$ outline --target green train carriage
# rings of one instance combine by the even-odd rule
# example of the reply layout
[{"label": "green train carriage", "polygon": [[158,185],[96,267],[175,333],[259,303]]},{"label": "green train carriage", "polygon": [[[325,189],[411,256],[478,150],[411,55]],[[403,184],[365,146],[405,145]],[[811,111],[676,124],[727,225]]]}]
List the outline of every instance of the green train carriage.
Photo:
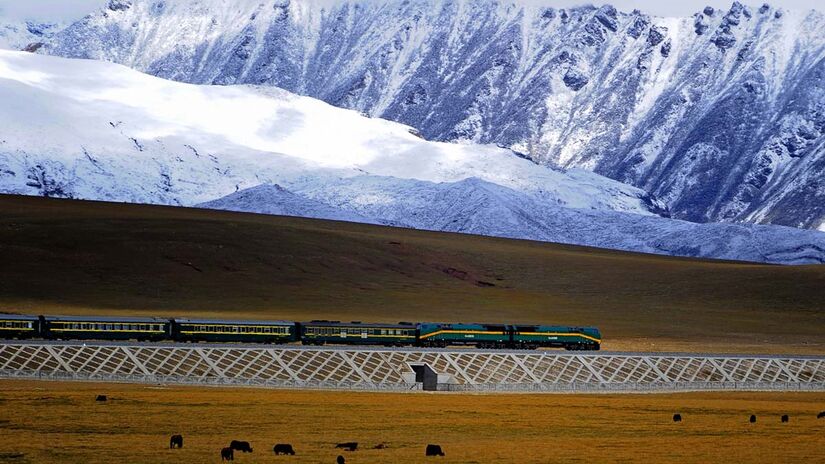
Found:
[{"label": "green train carriage", "polygon": [[298,331],[296,323],[289,321],[260,321],[238,320],[200,319],[180,319],[174,319],[173,330],[173,337],[176,341],[187,342],[215,342],[238,343],[267,343],[278,344],[291,343],[298,340]]},{"label": "green train carriage", "polygon": [[302,344],[307,345],[342,344],[353,345],[413,346],[416,341],[416,325],[409,323],[392,324],[330,321],[315,320],[315,321],[300,323]]},{"label": "green train carriage", "polygon": [[591,327],[579,327],[532,325],[513,325],[512,330],[512,343],[514,348],[532,349],[543,347],[562,347],[569,350],[600,350],[601,334],[597,328]]},{"label": "green train carriage", "polygon": [[6,314],[0,314],[0,338],[7,339],[25,339],[38,337],[41,333],[41,318],[37,316]]},{"label": "green train carriage", "polygon": [[418,327],[419,344],[423,346],[436,347],[444,347],[452,345],[471,345],[483,348],[505,348],[511,345],[510,326],[497,324],[460,323],[456,324],[436,323],[420,323]]},{"label": "green train carriage", "polygon": [[44,338],[53,339],[82,340],[122,340],[161,341],[168,340],[171,335],[171,321],[166,319],[147,317],[107,317],[85,316],[43,316],[42,320],[41,334]]}]

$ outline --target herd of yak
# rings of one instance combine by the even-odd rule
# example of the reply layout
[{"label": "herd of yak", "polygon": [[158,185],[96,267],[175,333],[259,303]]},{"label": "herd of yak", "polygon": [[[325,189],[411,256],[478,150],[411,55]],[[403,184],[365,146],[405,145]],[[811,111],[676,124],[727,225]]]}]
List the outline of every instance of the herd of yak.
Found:
[{"label": "herd of yak", "polygon": [[[780,418],[781,423],[789,423],[789,415],[784,414]],[[678,414],[674,414],[673,419],[674,422],[682,422],[682,418],[681,414],[676,413]],[[752,414],[749,418],[749,422],[753,424],[757,422],[757,416]],[[825,410],[817,414],[817,419],[821,419],[825,418]]]},{"label": "herd of yak", "polygon": [[[246,452],[252,453],[253,449],[248,441],[232,440],[229,446],[221,449],[221,456],[222,462],[227,461],[234,461],[234,455],[235,451]],[[291,444],[276,444],[273,448],[273,452],[277,455],[295,455],[295,450]],[[426,456],[443,456],[445,455],[440,445],[428,444],[425,451]],[[183,436],[179,434],[170,436],[170,449],[179,449],[183,447]],[[348,451],[356,451],[358,448],[358,442],[337,443],[336,448]],[[337,464],[345,464],[345,458],[339,454],[336,461]],[[385,445],[382,443],[375,446],[374,449],[384,449]]]},{"label": "herd of yak", "polygon": [[[247,452],[252,452],[253,450],[249,442],[243,441],[233,440],[228,447],[223,448],[220,453],[222,461],[234,461],[234,451]],[[273,452],[277,455],[295,455],[295,450],[291,444],[276,444],[273,448]],[[440,445],[428,444],[425,450],[426,456],[443,456],[445,455]],[[358,448],[358,442],[337,443],[336,448],[348,451],[356,451]],[[170,448],[182,448],[183,444],[183,439],[182,435],[173,435],[170,439]],[[676,412],[673,416],[673,422],[682,422],[682,415]],[[789,415],[785,414],[780,416],[780,420],[783,424],[789,422]],[[339,454],[336,461],[337,464],[345,464],[345,458]],[[750,423],[756,423],[757,419],[757,415],[752,415],[748,418]],[[825,418],[825,410],[817,414],[817,419]],[[382,449],[386,446],[382,443],[373,447],[376,449]]]},{"label": "herd of yak", "polygon": [[[222,449],[220,453],[222,461],[234,461],[234,452],[238,451],[246,453],[254,451],[248,441],[232,440],[229,446]],[[295,455],[295,451],[292,444],[275,444],[272,451],[277,455]],[[440,445],[428,444],[425,450],[425,456],[444,456],[445,454]],[[179,434],[170,436],[170,448],[175,449],[183,448],[183,436]],[[358,448],[358,442],[346,442],[335,445],[337,449],[343,449],[347,451],[356,451]],[[682,422],[682,415],[676,412],[673,416],[673,422]],[[789,415],[785,414],[780,417],[781,423],[789,423]],[[338,464],[345,464],[345,457],[338,455],[336,462]],[[98,395],[95,401],[107,401],[106,395]],[[757,419],[757,415],[752,415],[748,418],[750,423],[756,423]],[[825,418],[825,410],[817,414],[817,419],[821,419]],[[382,443],[375,446],[374,449],[384,449],[385,445]]]}]

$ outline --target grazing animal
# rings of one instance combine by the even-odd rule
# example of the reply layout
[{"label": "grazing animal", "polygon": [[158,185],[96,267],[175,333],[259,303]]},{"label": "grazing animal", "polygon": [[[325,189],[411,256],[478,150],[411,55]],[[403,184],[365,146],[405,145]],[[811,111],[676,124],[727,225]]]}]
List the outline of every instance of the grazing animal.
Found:
[{"label": "grazing animal", "polygon": [[825,418],[825,411],[820,412],[817,416],[817,419]]},{"label": "grazing animal", "polygon": [[343,456],[339,455],[338,457],[337,455],[336,463],[339,464],[345,464],[345,459]]},{"label": "grazing animal", "polygon": [[221,458],[222,462],[225,461],[234,461],[234,453],[233,449],[229,447],[226,447],[221,450]]},{"label": "grazing animal", "polygon": [[276,444],[273,448],[273,452],[277,455],[283,454],[286,455],[295,455],[295,452],[291,444]]},{"label": "grazing animal", "polygon": [[178,448],[182,448],[183,446],[183,439],[182,435],[178,434],[170,436],[170,449]]},{"label": "grazing animal", "polygon": [[241,451],[245,453],[249,453],[254,452],[249,442],[244,441],[232,440],[229,447],[234,450]]},{"label": "grazing animal", "polygon": [[786,414],[781,416],[781,422],[783,423],[785,423],[789,422],[789,416]]},{"label": "grazing animal", "polygon": [[98,395],[97,394],[96,401],[100,402],[104,402],[107,401],[107,396],[105,395]]},{"label": "grazing animal", "polygon": [[336,445],[336,448],[342,448],[347,451],[356,451],[358,446],[358,442],[347,442],[345,443],[340,443]]},{"label": "grazing animal", "polygon": [[673,419],[674,422],[680,422],[682,421],[682,417],[681,415],[677,413],[678,414],[674,414]]},{"label": "grazing animal", "polygon": [[749,421],[751,423],[756,423],[757,417],[756,419],[756,415],[751,415]]},{"label": "grazing animal", "polygon": [[387,445],[384,443],[380,443],[373,448],[374,449],[383,449],[387,448]]},{"label": "grazing animal", "polygon": [[441,445],[429,444],[426,447],[426,456],[445,456],[445,454],[440,446]]}]

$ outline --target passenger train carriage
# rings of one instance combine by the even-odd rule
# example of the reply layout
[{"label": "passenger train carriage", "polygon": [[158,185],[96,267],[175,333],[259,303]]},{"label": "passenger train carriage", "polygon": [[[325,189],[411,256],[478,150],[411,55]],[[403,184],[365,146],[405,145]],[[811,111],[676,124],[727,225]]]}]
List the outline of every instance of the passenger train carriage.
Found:
[{"label": "passenger train carriage", "polygon": [[341,345],[415,346],[430,347],[469,346],[497,349],[534,349],[544,347],[559,347],[571,350],[600,350],[601,334],[597,328],[536,325],[418,323],[404,322],[396,324],[329,321],[316,320],[309,322],[230,320],[207,319],[74,316],[37,316],[0,314],[0,338],[13,339],[37,338],[71,340],[125,340],[193,342],[262,343],[282,344],[300,342],[306,345],[336,344]]},{"label": "passenger train carriage", "polygon": [[40,337],[41,332],[41,327],[40,329],[41,319],[37,316],[0,314],[0,337],[10,339],[19,339]]},{"label": "passenger train carriage", "polygon": [[416,326],[410,323],[390,324],[352,322],[344,323],[337,321],[313,321],[301,323],[301,340],[303,344],[317,345],[330,344],[381,345],[390,346],[411,346],[416,344]]},{"label": "passenger train carriage", "polygon": [[47,338],[56,339],[74,339],[89,340],[98,339],[156,341],[169,340],[171,336],[171,320],[158,318],[122,317],[68,316],[41,316],[41,334]]},{"label": "passenger train carriage", "polygon": [[297,324],[290,321],[268,321],[193,319],[174,319],[172,335],[174,340],[190,342],[211,342],[286,343],[297,341]]}]

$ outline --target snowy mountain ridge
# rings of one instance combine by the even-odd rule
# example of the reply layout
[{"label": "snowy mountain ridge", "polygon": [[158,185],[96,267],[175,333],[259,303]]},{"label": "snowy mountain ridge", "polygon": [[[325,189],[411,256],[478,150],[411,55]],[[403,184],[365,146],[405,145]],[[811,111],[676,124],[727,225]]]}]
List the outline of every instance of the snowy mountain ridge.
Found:
[{"label": "snowy mountain ridge", "polygon": [[358,176],[321,183],[296,184],[286,200],[283,188],[270,185],[257,186],[199,206],[232,211],[271,214],[273,210],[283,211],[282,204],[288,204],[288,215],[329,219],[358,216],[355,221],[426,230],[454,232],[561,243],[657,254],[787,264],[825,264],[825,234],[786,227],[743,224],[703,224],[628,213],[567,208],[543,202],[529,195],[475,178],[448,183],[440,183],[373,176]]},{"label": "snowy mountain ridge", "polygon": [[111,60],[161,77],[201,84],[249,84],[274,86],[415,127],[428,139],[493,144],[509,147],[545,165],[590,170],[640,187],[664,201],[675,217],[696,221],[739,221],[779,224],[816,229],[825,225],[825,66],[825,15],[819,12],[792,12],[765,5],[754,9],[735,1],[727,11],[707,8],[690,18],[656,18],[637,11],[626,13],[609,6],[560,9],[540,6],[540,2],[501,2],[493,0],[375,0],[364,2],[341,0],[116,0],[103,10],[80,21],[58,34],[43,52],[64,56]]}]

